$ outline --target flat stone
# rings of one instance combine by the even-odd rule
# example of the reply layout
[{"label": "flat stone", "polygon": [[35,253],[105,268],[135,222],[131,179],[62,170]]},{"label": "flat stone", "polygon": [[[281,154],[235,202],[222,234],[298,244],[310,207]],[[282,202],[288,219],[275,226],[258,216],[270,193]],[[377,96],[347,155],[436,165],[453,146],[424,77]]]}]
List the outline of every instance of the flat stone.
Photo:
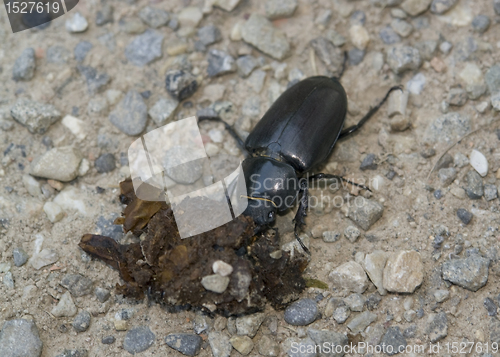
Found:
[{"label": "flat stone", "polygon": [[56,317],[70,317],[76,315],[77,311],[77,309],[73,301],[69,292],[67,290],[61,297],[61,298],[56,306],[52,309],[51,314]]},{"label": "flat stone", "polygon": [[222,40],[222,35],[220,29],[214,25],[208,25],[199,29],[197,33],[200,41],[206,46],[213,44]]},{"label": "flat stone", "polygon": [[231,73],[236,71],[236,63],[233,57],[223,51],[215,49],[210,50],[207,58],[208,62],[207,73],[209,77],[219,76],[224,74]]},{"label": "flat stone", "polygon": [[146,127],[147,119],[147,107],[142,96],[135,90],[130,90],[114,110],[110,113],[109,118],[112,124],[116,126],[122,132],[130,136],[136,136],[143,132]]},{"label": "flat stone", "polygon": [[10,111],[13,118],[28,129],[33,134],[42,134],[46,132],[50,126],[61,118],[61,114],[53,105],[41,103],[24,98],[19,98],[11,108]]},{"label": "flat stone", "polygon": [[89,312],[84,310],[82,310],[75,318],[72,323],[73,328],[78,332],[84,332],[89,328],[90,324],[91,316]]},{"label": "flat stone", "polygon": [[497,198],[498,198],[498,191],[497,186],[496,186],[492,184],[485,184],[484,187],[484,196],[486,200],[487,201],[491,201]]},{"label": "flat stone", "polygon": [[410,251],[400,251],[392,253],[389,257],[385,266],[383,276],[383,287],[390,292],[407,293],[413,293],[417,287],[421,285],[423,280],[423,267],[421,255],[417,252],[412,250]]},{"label": "flat stone", "polygon": [[13,249],[13,257],[14,265],[17,267],[23,266],[28,260],[29,258],[29,256],[24,249],[20,247],[17,247]]},{"label": "flat stone", "polygon": [[192,95],[198,89],[198,84],[195,77],[190,73],[186,71],[182,70],[169,70],[166,74],[166,89],[169,94],[175,99],[179,101],[186,99]]},{"label": "flat stone", "polygon": [[419,15],[426,11],[429,7],[432,1],[433,0],[406,0],[401,4],[401,8],[407,13],[411,16],[414,17]]},{"label": "flat stone", "polygon": [[216,293],[222,293],[226,290],[230,280],[230,278],[226,276],[226,277],[221,276],[217,274],[212,274],[214,275],[209,275],[202,278],[201,283],[205,289]]},{"label": "flat stone", "polygon": [[262,356],[266,356],[275,357],[279,356],[280,350],[280,345],[269,335],[263,335],[259,340],[257,343],[257,348],[259,352]]},{"label": "flat stone", "polygon": [[458,113],[448,113],[432,121],[428,126],[424,134],[424,141],[432,143],[441,142],[449,144],[459,139],[468,133],[471,129],[471,122],[469,117]]},{"label": "flat stone", "polygon": [[26,48],[16,60],[13,67],[13,79],[16,81],[27,81],[32,79],[34,75],[36,66],[35,56],[35,52],[33,48]]},{"label": "flat stone", "polygon": [[152,332],[148,326],[141,326],[132,329],[128,331],[124,339],[123,344],[123,348],[131,354],[135,354],[146,350],[152,346],[156,338],[155,334]]},{"label": "flat stone", "polygon": [[106,344],[106,345],[113,344],[116,340],[116,338],[114,336],[110,335],[108,336],[106,336],[102,338],[101,343]]},{"label": "flat stone", "polygon": [[476,254],[474,254],[468,257],[460,259],[452,259],[445,262],[442,266],[442,273],[443,279],[448,281],[453,284],[458,285],[472,291],[476,291],[486,285],[488,278],[489,260]]},{"label": "flat stone", "polygon": [[62,286],[69,290],[72,296],[79,297],[87,295],[92,293],[93,289],[93,285],[92,280],[83,276],[79,274],[66,274],[63,278],[61,282]]},{"label": "flat stone", "polygon": [[152,106],[148,113],[149,115],[155,122],[158,126],[167,124],[169,122],[173,119],[173,116],[180,102],[175,99],[169,98],[164,98],[162,97]]},{"label": "flat stone", "polygon": [[79,72],[85,80],[87,85],[88,93],[92,96],[104,90],[105,87],[111,80],[108,74],[104,72],[98,72],[94,67],[78,65],[77,67]]},{"label": "flat stone", "polygon": [[319,37],[310,41],[311,46],[314,50],[319,59],[322,61],[330,75],[338,75],[342,69],[344,57],[342,51],[338,48],[333,45],[333,43],[324,37]]},{"label": "flat stone", "polygon": [[70,182],[78,176],[78,170],[82,159],[82,155],[78,149],[70,146],[65,146],[63,147],[53,148],[40,156],[36,157],[32,162],[30,166],[30,174],[37,177],[41,177],[55,180],[63,182]]},{"label": "flat stone", "polygon": [[488,297],[483,300],[483,305],[487,311],[488,315],[491,316],[496,316],[497,314],[497,306],[494,301],[490,298],[489,299]]},{"label": "flat stone", "polygon": [[[327,354],[326,351],[324,353],[317,355],[320,357],[324,357],[328,356],[335,357],[340,357],[344,356],[344,351],[349,342],[347,335],[345,334],[327,330],[319,330],[311,328],[307,328],[307,335],[314,341],[316,345],[323,346],[327,346],[331,347],[331,352]],[[341,352],[337,352],[340,348],[336,346],[342,347]]]},{"label": "flat stone", "polygon": [[384,209],[383,205],[378,202],[374,200],[369,199],[365,199],[362,201],[363,205],[351,205],[348,210],[348,217],[361,228],[366,231],[367,230],[382,217]]},{"label": "flat stone", "polygon": [[286,18],[291,17],[294,13],[298,5],[298,0],[269,0],[271,1],[266,1],[265,5],[265,9],[266,17],[270,19],[270,20],[274,20],[280,18]]},{"label": "flat stone", "polygon": [[235,349],[240,353],[243,355],[248,355],[252,350],[254,346],[253,342],[251,338],[247,336],[235,336],[231,337],[230,342],[234,349]]},{"label": "flat stone", "polygon": [[65,216],[65,212],[63,210],[57,203],[53,202],[46,202],[43,207],[43,209],[46,214],[48,219],[53,223],[55,223],[61,220]]},{"label": "flat stone", "polygon": [[170,19],[169,13],[162,9],[154,8],[150,6],[146,6],[139,11],[138,15],[141,20],[150,27],[155,28],[155,29],[163,26],[167,25]]},{"label": "flat stone", "polygon": [[366,274],[360,264],[353,261],[351,261],[341,265],[332,271],[329,275],[333,282],[334,286],[340,289],[346,289],[353,292],[359,293],[363,293],[366,289],[368,285],[368,280]]},{"label": "flat stone", "polygon": [[305,326],[315,321],[318,316],[319,312],[316,302],[314,300],[305,298],[307,299],[301,299],[288,306],[284,314],[284,318],[286,322],[292,325],[297,326]]},{"label": "flat stone", "polygon": [[421,57],[419,53],[418,49],[408,46],[395,46],[389,48],[387,55],[387,62],[390,67],[395,74],[400,74],[408,70],[415,70],[420,68],[422,61]]},{"label": "flat stone", "polygon": [[146,65],[162,57],[162,44],[164,39],[164,35],[154,30],[149,29],[134,38],[125,49],[125,55],[130,62],[135,65],[141,67]]},{"label": "flat stone", "polygon": [[478,172],[474,170],[470,170],[465,177],[466,184],[465,191],[467,195],[470,199],[480,199],[484,194],[484,187],[482,179]]},{"label": "flat stone", "polygon": [[483,177],[487,176],[488,170],[488,162],[486,158],[482,153],[477,150],[473,149],[469,157],[471,166]]},{"label": "flat stone", "polygon": [[363,309],[366,299],[363,295],[356,293],[355,293],[348,296],[344,299],[344,301],[351,311],[356,312],[361,312]]},{"label": "flat stone", "polygon": [[438,314],[436,314],[430,317],[430,321],[426,329],[426,334],[428,334],[431,343],[435,343],[441,340],[447,336],[448,332],[448,322],[447,317],[445,312],[441,312]]},{"label": "flat stone", "polygon": [[78,12],[77,12],[72,15],[72,17],[70,14],[70,17],[65,23],[66,30],[71,33],[80,33],[86,31],[88,27],[88,22],[84,16]]},{"label": "flat stone", "polygon": [[455,168],[443,168],[438,171],[438,176],[442,187],[446,187],[450,185],[455,180],[457,176],[457,172]]},{"label": "flat stone", "polygon": [[55,263],[59,258],[57,252],[51,249],[43,249],[42,251],[32,256],[29,261],[33,268],[37,270],[38,270],[45,266]]},{"label": "flat stone", "polygon": [[404,352],[407,345],[407,342],[400,329],[398,326],[394,326],[388,328],[381,341],[380,345],[385,346],[385,353],[390,356],[397,354],[401,352]]},{"label": "flat stone", "polygon": [[432,0],[431,7],[430,5],[430,10],[432,13],[440,15],[445,13],[455,6],[458,2],[458,0]]},{"label": "flat stone", "polygon": [[252,72],[254,69],[258,67],[258,63],[254,56],[249,55],[245,55],[247,56],[243,56],[239,57],[236,61],[237,69],[239,75],[244,78],[248,77]]},{"label": "flat stone", "polygon": [[485,74],[485,80],[488,87],[490,93],[495,93],[500,91],[500,64],[494,64]]},{"label": "flat stone", "polygon": [[274,27],[271,22],[261,15],[253,13],[248,20],[242,27],[242,37],[244,41],[254,46],[261,51],[270,56],[278,60],[282,60],[290,54],[290,46],[285,36]]},{"label": "flat stone", "polygon": [[37,357],[41,356],[43,344],[39,336],[38,330],[34,321],[23,319],[14,319],[5,322],[0,333],[0,346],[2,353],[2,357]]},{"label": "flat stone", "polygon": [[119,24],[121,31],[122,31],[128,34],[139,34],[143,33],[146,29],[145,25],[143,23],[139,18],[135,17],[131,17],[127,18],[124,18],[120,19]]},{"label": "flat stone", "polygon": [[365,257],[363,266],[370,279],[377,288],[378,292],[382,295],[386,295],[387,291],[383,285],[383,274],[386,263],[389,256],[389,253],[379,250],[377,250],[372,253],[366,255]]},{"label": "flat stone", "polygon": [[229,357],[232,350],[232,346],[230,342],[230,338],[223,332],[211,331],[208,335],[208,340],[214,357]]},{"label": "flat stone", "polygon": [[357,334],[362,332],[372,323],[377,320],[377,315],[371,312],[367,311],[363,312],[364,313],[359,314],[350,321],[347,325],[347,326],[351,331],[353,334]]},{"label": "flat stone", "polygon": [[191,27],[196,28],[202,19],[203,18],[203,14],[201,10],[197,7],[191,6],[189,6],[184,8],[178,13],[177,18],[182,28],[183,27]]},{"label": "flat stone", "polygon": [[165,343],[170,347],[187,356],[196,356],[200,351],[203,340],[199,335],[191,333],[171,333],[165,337]]}]

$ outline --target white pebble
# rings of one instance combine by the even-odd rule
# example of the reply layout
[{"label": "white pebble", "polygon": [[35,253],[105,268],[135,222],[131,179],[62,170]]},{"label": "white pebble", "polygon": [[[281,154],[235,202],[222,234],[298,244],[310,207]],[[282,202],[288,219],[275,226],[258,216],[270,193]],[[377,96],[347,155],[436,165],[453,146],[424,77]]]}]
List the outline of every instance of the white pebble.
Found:
[{"label": "white pebble", "polygon": [[359,25],[355,25],[350,28],[349,32],[350,34],[351,40],[354,46],[361,50],[364,50],[367,46],[370,41],[370,39],[368,31],[363,26]]},{"label": "white pebble", "polygon": [[471,166],[483,177],[487,176],[488,170],[488,162],[484,155],[480,152],[474,149],[473,149],[469,157]]},{"label": "white pebble", "polygon": [[223,261],[219,260],[214,262],[212,267],[214,272],[214,273],[218,274],[222,276],[229,276],[233,271],[233,267],[229,264],[228,264]]},{"label": "white pebble", "polygon": [[62,124],[68,128],[72,133],[74,135],[80,140],[81,140],[85,139],[86,135],[83,129],[82,128],[84,124],[85,123],[81,120],[75,117],[70,115],[66,115],[62,120]]},{"label": "white pebble", "polygon": [[43,209],[47,216],[49,220],[53,223],[60,221],[64,216],[64,212],[61,207],[57,204],[53,202],[46,202],[43,207]]},{"label": "white pebble", "polygon": [[76,12],[73,16],[68,19],[65,24],[67,31],[74,33],[77,33],[86,31],[88,27],[88,23],[84,16],[82,15],[78,12]]}]

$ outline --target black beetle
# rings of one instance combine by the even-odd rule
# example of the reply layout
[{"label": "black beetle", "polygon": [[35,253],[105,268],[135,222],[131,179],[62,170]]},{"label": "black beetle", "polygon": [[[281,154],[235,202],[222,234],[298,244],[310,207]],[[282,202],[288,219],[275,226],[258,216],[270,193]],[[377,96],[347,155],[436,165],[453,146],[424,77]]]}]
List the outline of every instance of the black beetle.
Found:
[{"label": "black beetle", "polygon": [[[200,117],[198,121],[211,120],[222,122],[238,143],[249,155],[242,164],[246,182],[248,197],[251,201],[243,214],[252,217],[258,226],[266,226],[274,222],[276,213],[284,211],[292,206],[300,194],[299,207],[295,217],[295,237],[307,253],[308,250],[298,236],[298,231],[305,223],[304,219],[307,214],[308,202],[308,181],[299,179],[318,164],[326,160],[338,139],[342,138],[356,131],[374,114],[387,99],[391,91],[402,88],[397,86],[391,88],[380,103],[369,111],[357,124],[343,130],[347,109],[347,97],[344,89],[336,77],[314,76],[305,79],[288,88],[272,105],[248,136],[244,143],[231,126],[218,117]],[[339,176],[321,173],[309,177],[309,179],[325,179],[336,178],[367,189],[367,187],[350,182]]]}]

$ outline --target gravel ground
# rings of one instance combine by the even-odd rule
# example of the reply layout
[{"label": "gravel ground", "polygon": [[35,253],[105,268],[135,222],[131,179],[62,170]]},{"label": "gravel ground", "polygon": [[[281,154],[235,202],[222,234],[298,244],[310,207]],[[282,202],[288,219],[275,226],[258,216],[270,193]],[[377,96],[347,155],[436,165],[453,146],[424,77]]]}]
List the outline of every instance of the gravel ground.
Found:
[{"label": "gravel ground", "polygon": [[[500,322],[496,316],[500,301],[499,228],[500,130],[497,121],[500,109],[500,2],[496,0],[267,0],[100,1],[88,0],[44,28],[12,34],[3,9],[0,13],[0,140],[3,152],[0,170],[0,356],[119,356],[137,353],[144,356],[163,355],[236,356],[241,355],[288,356],[321,356],[310,349],[325,342],[341,345],[359,342],[383,346],[390,356],[400,347],[424,346],[426,352],[407,355],[429,355],[429,344],[442,344],[436,355],[458,355],[451,349],[462,344],[471,356],[491,356],[500,342]],[[344,50],[349,54],[347,68],[341,80],[350,99],[346,125],[354,124],[395,85],[404,85],[357,134],[338,143],[328,162],[316,170],[371,183],[372,194],[334,187],[312,190],[313,195],[330,200],[311,209],[303,237],[312,254],[305,276],[327,283],[329,289],[309,288],[284,312],[268,308],[263,312],[240,318],[206,317],[191,311],[168,313],[158,305],[129,300],[115,294],[114,286],[121,281],[116,271],[87,255],[77,245],[84,233],[100,233],[125,243],[129,237],[112,224],[122,208],[118,199],[118,183],[129,176],[127,149],[137,136],[167,123],[201,113],[218,113],[245,137],[279,94],[296,81],[315,74],[334,75],[340,72]],[[243,158],[232,139],[218,123],[204,123],[201,128],[209,155],[223,154]],[[277,218],[285,249],[293,249],[293,211]],[[364,209],[357,208],[355,198],[364,198]],[[348,355],[364,355],[362,349]]]}]

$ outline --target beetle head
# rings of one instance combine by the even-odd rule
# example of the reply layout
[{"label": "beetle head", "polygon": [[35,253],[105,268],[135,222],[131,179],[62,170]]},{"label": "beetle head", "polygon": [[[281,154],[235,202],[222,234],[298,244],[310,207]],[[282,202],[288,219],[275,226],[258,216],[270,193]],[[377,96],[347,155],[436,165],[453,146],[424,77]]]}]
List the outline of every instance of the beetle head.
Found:
[{"label": "beetle head", "polygon": [[263,198],[253,197],[249,197],[248,204],[247,208],[243,214],[252,217],[255,223],[259,226],[268,225],[274,222],[276,217],[277,208],[274,203],[270,200]]}]

